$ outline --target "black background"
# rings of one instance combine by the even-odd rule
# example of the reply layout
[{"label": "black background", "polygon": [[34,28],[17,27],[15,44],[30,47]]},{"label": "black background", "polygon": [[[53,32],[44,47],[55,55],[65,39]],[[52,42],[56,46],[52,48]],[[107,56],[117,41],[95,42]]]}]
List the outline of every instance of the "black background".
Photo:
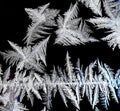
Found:
[{"label": "black background", "polygon": [[[9,45],[7,41],[8,40],[12,41],[19,44],[19,45],[23,45],[23,41],[22,40],[26,35],[28,25],[30,25],[31,21],[28,17],[27,13],[23,10],[26,8],[36,8],[49,2],[51,3],[50,7],[57,9],[63,10],[64,11],[68,9],[71,2],[75,4],[75,0],[23,0],[4,0],[1,4],[0,2],[1,7],[1,11],[0,18],[2,19],[0,25],[1,29],[0,42],[0,50],[3,51],[9,49],[10,46]],[[52,47],[50,54],[49,53],[50,57],[49,63],[56,63],[57,60],[59,65],[60,62],[62,65],[61,61],[64,57],[65,59],[65,54],[66,50],[69,50],[70,54],[72,57],[72,59],[76,59],[76,58],[80,57],[81,62],[86,65],[87,65],[93,61],[98,58],[102,61],[106,63],[112,68],[116,71],[119,67],[120,69],[120,51],[117,47],[114,51],[112,49],[108,47],[106,43],[102,42],[100,43],[91,43],[85,46],[71,47],[64,49],[61,47]],[[59,105],[64,106],[60,101],[56,101],[57,108]],[[35,102],[34,108],[38,108],[40,106],[36,103]],[[83,111],[88,111],[87,107],[85,107]],[[115,109],[114,111],[119,111],[119,109]],[[85,16],[90,15],[87,13],[83,13],[87,15]],[[32,109],[31,107],[31,111],[33,111],[36,109]],[[81,103],[85,106],[86,106],[85,103]],[[59,109],[59,107],[57,111],[61,110]],[[116,106],[111,110],[112,111]],[[63,109],[60,111],[64,110],[66,109]],[[102,33],[98,33],[101,34],[102,36]]]},{"label": "black background", "polygon": [[[75,0],[26,0],[22,1],[14,0],[5,0],[0,4],[2,9],[1,10],[0,18],[2,19],[0,24],[1,26],[0,46],[0,50],[10,49],[8,44],[7,41],[8,40],[12,41],[21,45],[23,45],[23,43],[22,39],[26,36],[27,28],[30,25],[31,21],[28,17],[28,16],[24,9],[27,8],[36,8],[49,2],[51,3],[50,7],[62,10],[63,12],[67,10],[69,7],[71,3],[75,3]],[[70,52],[74,55],[79,55],[84,58],[80,58],[84,61],[88,61],[91,59],[93,60],[97,58],[97,57],[102,59],[101,60],[107,63],[113,67],[114,68],[118,68],[119,66],[119,58],[120,52],[117,47],[113,52],[112,49],[107,46],[107,44],[102,42],[103,43],[89,44],[89,45],[75,48]],[[59,56],[62,52],[59,51],[57,56],[56,54],[58,53],[52,53],[54,54],[50,56],[54,56],[59,57]],[[88,13],[80,12],[82,15],[82,13],[87,16],[91,13]],[[98,36],[102,35],[101,31],[97,36]],[[53,51],[56,52],[57,50]],[[85,58],[86,56],[86,60]]]}]

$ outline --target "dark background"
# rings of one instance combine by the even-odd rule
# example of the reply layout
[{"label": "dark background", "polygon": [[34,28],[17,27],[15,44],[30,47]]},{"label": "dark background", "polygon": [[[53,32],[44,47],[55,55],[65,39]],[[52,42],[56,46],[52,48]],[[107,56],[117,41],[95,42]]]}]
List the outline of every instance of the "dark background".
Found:
[{"label": "dark background", "polygon": [[66,8],[71,4],[69,3],[76,0],[2,0],[4,1],[0,3],[1,9],[0,19],[1,18],[2,18],[1,22],[2,26],[2,30],[3,34],[1,38],[3,39],[1,40],[5,40],[7,39],[17,41],[17,39],[20,39],[24,37],[25,36],[28,25],[29,23],[30,25],[30,20],[28,20],[28,16],[24,10],[26,8],[37,8],[39,6],[43,5],[47,3],[50,3],[50,7],[60,9],[64,9]]},{"label": "dark background", "polygon": [[[19,44],[19,45],[23,45],[23,43],[22,39],[26,36],[27,28],[31,23],[31,20],[29,19],[27,14],[24,9],[27,8],[36,8],[49,2],[50,2],[50,7],[53,8],[62,10],[63,12],[67,10],[69,7],[71,3],[75,3],[76,0],[23,0],[4,0],[4,1],[0,3],[2,9],[1,10],[0,18],[2,19],[0,25],[1,25],[1,29],[0,44],[0,50],[5,51],[3,50],[9,49],[9,46],[7,40],[9,40]],[[112,49],[107,46],[107,44],[102,42],[102,43],[89,44],[86,46],[74,47],[74,50],[69,51],[74,55],[77,55],[82,57],[80,58],[84,61],[89,61],[92,62],[90,60],[91,58],[93,62],[95,60],[93,59],[99,58],[103,61],[107,63],[113,67],[113,69],[116,68],[116,70],[119,66],[119,62],[120,52],[117,47],[113,52]],[[63,54],[55,48],[55,51],[53,51],[53,55],[50,56],[60,57],[58,56],[61,54]],[[80,14],[82,14],[87,17],[88,16],[90,15],[90,12],[86,13],[85,10],[82,13],[80,10]],[[102,32],[99,32],[98,36],[102,35]],[[58,53],[56,52],[58,51]]]},{"label": "dark background", "polygon": [[[0,2],[1,9],[0,18],[2,19],[0,25],[1,29],[0,44],[0,50],[3,51],[9,49],[10,46],[9,45],[7,41],[8,40],[12,41],[20,45],[23,45],[23,43],[22,39],[26,36],[27,28],[30,25],[31,21],[28,17],[27,13],[23,10],[26,8],[36,8],[49,2],[51,3],[50,7],[52,8],[59,9],[65,11],[69,8],[70,2],[75,3],[75,0],[18,0],[4,0],[1,4]],[[102,43],[90,43],[85,46],[71,47],[67,47],[65,48],[57,46],[58,47],[52,47],[52,48],[49,53],[50,56],[49,61],[50,64],[58,63],[62,64],[61,61],[62,60],[65,58],[65,54],[66,50],[68,50],[73,61],[77,59],[79,57],[81,61],[81,63],[87,65],[92,62],[98,58],[103,62],[107,63],[110,67],[114,69],[115,72],[119,67],[120,69],[120,49],[116,48],[114,51],[110,48],[108,46],[105,42],[100,42]],[[64,107],[65,106],[61,103],[57,101],[56,102],[57,108],[60,105]],[[89,111],[85,108],[89,108],[84,104],[86,103],[82,103],[84,107],[85,106],[86,106],[83,111]],[[81,12],[81,14],[85,14],[87,16],[91,13],[87,13]],[[35,103],[34,108],[40,106],[36,103]],[[102,31],[101,33],[100,31],[98,36],[102,35]],[[68,110],[66,109],[62,109],[61,111],[65,110],[66,111]],[[116,107],[117,108],[116,106],[112,109],[111,107],[111,111]],[[114,110],[114,111],[118,111],[119,109]],[[61,110],[59,109],[59,107],[57,111]],[[34,111],[32,108],[31,111]]]}]

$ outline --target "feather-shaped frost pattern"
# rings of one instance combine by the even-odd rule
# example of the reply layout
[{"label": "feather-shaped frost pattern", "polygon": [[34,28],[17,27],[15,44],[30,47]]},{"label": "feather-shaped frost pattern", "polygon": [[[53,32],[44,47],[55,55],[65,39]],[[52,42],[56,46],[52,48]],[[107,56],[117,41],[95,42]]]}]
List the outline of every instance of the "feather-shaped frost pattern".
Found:
[{"label": "feather-shaped frost pattern", "polygon": [[[29,98],[32,108],[35,103],[34,98],[35,96],[43,106],[43,110],[42,108],[41,111],[48,111],[55,110],[53,104],[55,99],[61,99],[67,108],[71,105],[76,111],[80,111],[81,103],[86,99],[89,105],[95,111],[99,111],[102,109],[108,110],[111,104],[109,102],[113,100],[115,101],[115,105],[119,103],[120,95],[120,68],[116,73],[105,63],[103,63],[98,59],[86,66],[80,64],[79,58],[75,67],[76,61],[73,60],[78,56],[70,56],[71,52],[69,54],[69,46],[73,46],[82,45],[86,45],[90,42],[101,42],[105,41],[108,45],[114,49],[117,47],[120,49],[120,3],[116,2],[113,0],[79,0],[73,5],[71,4],[69,8],[66,12],[61,12],[59,13],[58,9],[53,9],[49,8],[50,3],[46,4],[35,9],[27,8],[24,10],[28,13],[29,17],[32,21],[31,25],[28,28],[27,34],[25,38],[27,44],[21,47],[15,43],[8,41],[13,50],[9,50],[5,52],[0,52],[4,59],[8,64],[8,68],[2,71],[2,67],[6,67],[0,65],[0,111],[24,111],[28,110],[24,105],[24,101],[25,97]],[[47,51],[51,53],[49,50],[48,46],[52,46],[56,48],[56,46],[60,45],[65,48],[66,56],[64,59],[65,64],[62,66],[57,65],[56,61],[49,65],[48,63],[52,61],[52,58],[49,62],[49,53],[47,56]],[[91,18],[87,19],[84,15],[84,9],[91,13]],[[99,30],[104,32],[100,36],[99,40],[94,37]],[[60,96],[57,98],[58,94]],[[78,12],[82,12],[81,14]]]},{"label": "feather-shaped frost pattern", "polygon": [[107,15],[108,16],[111,18],[116,18],[120,13],[120,3],[119,2],[115,2],[115,0],[104,0],[103,3],[104,10],[103,8],[104,11]]},{"label": "feather-shaped frost pattern", "polygon": [[33,49],[33,51],[32,51],[30,56],[34,58],[36,58],[37,61],[41,60],[44,64],[45,66],[46,64],[46,58],[45,60],[46,56],[47,45],[50,37],[48,37],[42,41],[34,46]]},{"label": "feather-shaped frost pattern", "polygon": [[55,42],[56,43],[66,45],[74,44],[73,45],[79,44],[79,39],[76,37],[73,36],[76,35],[77,32],[73,30],[70,30],[75,28],[73,27],[76,27],[79,23],[80,19],[77,19],[78,11],[77,3],[73,6],[71,5],[68,11],[64,13],[64,18],[61,16],[59,16],[58,21],[57,19],[59,29],[56,31],[56,33],[58,36],[58,37]]},{"label": "feather-shaped frost pattern", "polygon": [[[16,98],[14,96],[14,91],[12,90],[7,90],[7,92],[3,93],[2,97],[0,97],[0,101],[3,103],[3,106],[0,106],[0,109],[3,111],[24,111],[28,110],[23,104],[18,102]],[[2,100],[3,101],[1,101],[1,100]]]},{"label": "feather-shaped frost pattern", "polygon": [[99,104],[99,86],[97,84],[94,91],[93,101],[92,104],[93,109],[95,108],[95,104],[96,106],[98,102]]},{"label": "feather-shaped frost pattern", "polygon": [[66,68],[68,75],[69,80],[67,81],[72,82],[72,81],[73,77],[72,79],[73,71],[73,67],[71,62],[70,61],[69,53],[67,51],[66,58]]},{"label": "feather-shaped frost pattern", "polygon": [[29,26],[28,31],[26,38],[25,38],[28,45],[31,44],[36,40],[41,38],[45,38],[44,37],[43,35],[47,35],[47,37],[50,33],[49,30],[51,30],[51,27],[56,25],[55,21],[54,20],[54,19],[57,15],[59,12],[59,11],[54,9],[50,9],[48,8],[49,4],[49,3],[40,7],[37,8],[39,9],[25,9],[29,16],[32,20],[32,24],[33,25]]},{"label": "feather-shaped frost pattern", "polygon": [[[37,54],[37,51],[35,51],[36,53],[35,52],[33,56],[32,52],[33,53],[31,46],[29,46],[21,48],[21,47],[17,45],[12,42],[9,42],[12,47],[15,51],[10,50],[5,52],[0,52],[3,56],[6,61],[7,62],[11,65],[13,66],[14,65],[18,64],[17,67],[17,69],[23,69],[23,67],[28,68],[28,69],[32,68],[40,72],[43,72],[44,68],[40,63],[38,63],[40,64],[36,63],[36,61],[32,58],[36,56],[34,55]],[[40,49],[42,49],[41,56],[39,56],[43,58],[39,58],[44,61],[42,62],[44,63],[45,61],[43,57],[44,56],[46,55],[42,55],[46,52],[43,50],[43,47]],[[44,46],[45,45],[43,44],[45,43],[47,44],[47,39],[46,42],[44,42],[43,43],[41,42],[43,45],[40,46]],[[35,50],[35,47],[34,48]]]},{"label": "feather-shaped frost pattern", "polygon": [[95,42],[99,41],[89,35],[90,31],[90,30],[86,23],[81,18],[77,18],[77,12],[78,12],[77,10],[78,6],[77,8],[77,3],[71,8],[70,6],[70,8],[65,14],[64,18],[60,16],[59,15],[58,22],[58,30],[56,31],[57,37],[55,43],[58,44],[65,46],[76,45],[85,44],[87,42]]},{"label": "feather-shaped frost pattern", "polygon": [[25,58],[25,56],[23,52],[21,47],[20,47],[16,44],[10,41],[8,41],[12,48],[16,51],[21,55],[24,60]]},{"label": "feather-shaped frost pattern", "polygon": [[[117,3],[112,0],[108,1],[110,0],[106,0],[102,3],[104,4],[104,9],[105,9],[108,16],[109,17],[101,17],[91,18],[89,21],[94,24],[95,24],[98,29],[105,29],[103,28],[110,30],[108,35],[105,36],[107,37],[103,37],[102,40],[107,42],[110,47],[112,47],[113,51],[117,46],[120,50],[120,29],[119,31],[120,27],[120,15],[119,11],[120,13],[120,8],[117,7],[120,7],[120,3]],[[117,14],[115,13],[118,12]]]},{"label": "feather-shaped frost pattern", "polygon": [[43,20],[44,21],[45,20],[44,13],[45,9],[49,6],[49,3],[43,6],[37,8],[39,9],[31,9],[27,8],[24,10],[28,13],[29,17],[34,21],[32,22],[39,22]]},{"label": "feather-shaped frost pattern", "polygon": [[104,29],[105,28],[110,30],[109,34],[105,37],[102,38],[102,40],[107,41],[109,46],[112,47],[113,51],[117,45],[119,49],[120,47],[120,29],[119,31],[120,27],[120,17],[118,16],[115,18],[107,18],[109,17],[102,18],[104,17],[101,18],[99,17],[88,20],[92,23],[95,24],[98,29]]},{"label": "feather-shaped frost pattern", "polygon": [[[14,51],[15,50],[9,50],[5,52],[0,52],[6,62],[7,64],[8,62],[11,66],[15,66],[15,65],[20,63],[21,62],[23,63],[21,64],[25,64],[23,62],[26,58],[25,54],[24,54],[22,49],[19,50],[19,47],[18,49]],[[20,65],[16,66],[19,67],[19,66]],[[25,65],[21,65],[23,66]],[[16,48],[17,48],[17,47],[16,46]],[[19,53],[19,51],[20,51],[20,52]],[[21,66],[21,68],[22,68],[22,67]]]},{"label": "feather-shaped frost pattern", "polygon": [[102,11],[101,4],[101,0],[88,0],[90,1],[86,0],[78,0],[81,2],[86,5],[86,7],[91,9],[95,14],[102,16]]},{"label": "feather-shaped frost pattern", "polygon": [[100,93],[100,101],[102,106],[107,110],[109,105],[109,102],[107,96],[106,96],[102,93]]},{"label": "feather-shaped frost pattern", "polygon": [[119,31],[120,27],[120,17],[117,17],[117,18],[110,20],[109,21],[107,24],[104,25],[109,29],[111,29],[111,33],[105,37],[103,38],[102,39],[102,40],[107,41],[109,46],[112,47],[113,51],[114,49],[117,45],[119,49],[120,47],[120,29]]},{"label": "feather-shaped frost pattern", "polygon": [[24,82],[25,82],[24,86],[27,93],[29,99],[30,99],[32,106],[34,102],[33,100],[34,98],[33,99],[33,94],[39,99],[41,100],[42,99],[40,94],[38,90],[38,88],[37,90],[35,86],[34,85],[34,79],[32,76],[28,77],[27,77]]},{"label": "feather-shaped frost pattern", "polygon": [[4,83],[8,81],[9,78],[10,80],[10,73],[11,75],[10,68],[9,66],[8,69],[5,71],[3,77],[4,75],[3,80]]},{"label": "feather-shaped frost pattern", "polygon": [[[28,14],[29,16],[32,20],[32,24],[33,25],[29,26],[28,31],[26,38],[27,44],[31,43],[31,42],[35,40],[33,39],[36,39],[37,34],[39,38],[39,35],[41,37],[39,34],[39,32],[38,27],[40,29],[41,27],[41,29],[45,26],[42,26],[42,23],[46,21],[45,14],[44,14],[46,9],[49,5],[49,3],[45,5],[40,7],[37,9],[28,9],[26,8],[25,10]],[[41,32],[44,32],[45,34],[45,32],[41,30]],[[39,25],[40,23],[40,27]]]},{"label": "feather-shaped frost pattern", "polygon": [[[113,83],[114,82],[113,73],[111,69],[105,64],[102,64],[97,60],[89,65],[85,70],[84,72],[80,69],[80,72],[84,73],[82,76],[82,79],[76,80],[75,73],[72,71],[71,70],[73,69],[72,62],[71,64],[69,54],[67,51],[66,60],[67,64],[69,64],[67,67],[70,71],[67,72],[71,73],[72,81],[68,81],[70,77],[69,76],[68,74],[64,72],[66,76],[61,76],[61,78],[57,75],[56,68],[54,67],[52,75],[49,75],[45,74],[43,79],[37,74],[33,72],[30,73],[30,76],[26,76],[26,72],[18,74],[20,73],[17,72],[15,78],[10,82],[13,84],[14,88],[15,91],[16,89],[16,94],[13,96],[17,97],[19,94],[21,99],[20,101],[22,101],[23,97],[25,96],[25,92],[27,93],[27,97],[30,99],[32,106],[34,102],[33,98],[34,100],[33,94],[39,99],[44,99],[41,95],[41,94],[38,90],[44,86],[45,90],[46,97],[44,98],[47,98],[47,108],[50,109],[52,104],[51,99],[51,98],[56,96],[56,92],[58,91],[66,107],[68,107],[68,100],[70,100],[73,105],[78,109],[80,109],[79,105],[81,100],[86,96],[94,110],[95,109],[96,109],[98,103],[100,103],[104,106],[103,107],[107,109],[109,105],[110,95],[112,99],[113,99],[117,102],[118,102],[117,95],[116,97],[115,87]],[[94,67],[98,66],[98,75],[93,71]],[[22,86],[21,89],[17,88],[16,86],[21,84],[22,82]],[[116,77],[116,79],[119,74],[117,72]],[[79,78],[81,78],[81,75],[79,75]],[[61,73],[63,73],[63,72],[60,72],[61,70],[58,71]],[[8,86],[10,85],[8,81]],[[36,84],[35,83],[35,82],[39,82]],[[36,85],[40,85],[38,86],[40,87],[36,86]],[[78,66],[79,68],[80,68],[80,66]],[[54,94],[54,96],[51,95]],[[84,93],[83,95],[81,94]]]},{"label": "feather-shaped frost pattern", "polygon": [[24,105],[20,103],[16,100],[14,104],[14,108],[13,111],[28,111],[28,110]]},{"label": "feather-shaped frost pattern", "polygon": [[78,110],[79,108],[79,106],[75,96],[72,90],[70,90],[72,89],[68,87],[70,86],[60,85],[62,86],[58,86],[60,87],[59,90],[61,90],[62,94],[61,92],[62,95],[60,96],[65,97],[63,99],[66,104],[67,102],[65,98],[66,98],[66,97],[71,100],[71,102]]},{"label": "feather-shaped frost pattern", "polygon": [[11,46],[14,50],[12,51],[6,51],[6,54],[5,52],[1,52],[1,56],[2,54],[3,56],[7,63],[8,61],[10,65],[15,65],[19,62],[26,59],[26,57],[24,53],[22,48],[16,44],[15,44],[12,42],[8,41]]}]

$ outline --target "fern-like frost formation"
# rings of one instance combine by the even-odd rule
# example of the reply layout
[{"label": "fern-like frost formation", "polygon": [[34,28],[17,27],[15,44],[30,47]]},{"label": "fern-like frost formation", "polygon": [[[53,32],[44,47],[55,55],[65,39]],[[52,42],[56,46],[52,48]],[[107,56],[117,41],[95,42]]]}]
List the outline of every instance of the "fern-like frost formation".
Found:
[{"label": "fern-like frost formation", "polygon": [[[64,59],[65,63],[63,67],[57,66],[54,63],[51,69],[48,68],[49,66],[47,57],[49,56],[47,52],[49,44],[53,46],[67,47],[74,46],[86,45],[90,42],[92,43],[104,41],[114,50],[117,46],[120,50],[120,3],[113,0],[78,0],[75,4],[71,4],[68,10],[61,14],[59,10],[55,9],[49,9],[50,3],[45,4],[35,9],[29,8],[24,9],[28,14],[32,22],[28,29],[26,36],[24,39],[26,44],[22,47],[10,41],[7,41],[13,50],[8,50],[0,53],[5,61],[9,66],[4,72],[1,65],[0,72],[0,111],[27,111],[29,110],[25,105],[23,101],[26,96],[32,107],[35,103],[34,99],[35,97],[43,103],[41,111],[51,111],[53,106],[52,98],[54,100],[59,93],[61,99],[67,109],[69,107],[69,103],[73,106],[76,111],[81,111],[81,103],[86,97],[93,111],[109,110],[110,105],[110,101],[113,101],[117,104],[119,104],[120,98],[120,68],[115,72],[110,66],[103,62],[97,59],[91,63],[86,67],[80,63],[80,57],[77,61],[75,66],[72,62],[72,58],[69,52],[70,51],[66,51],[66,58]],[[91,11],[94,16],[88,18],[82,17],[79,11],[80,3],[86,8]],[[104,36],[99,39],[95,37],[92,33],[94,33],[91,27],[98,31],[104,29],[108,30],[105,32],[106,36]],[[52,35],[56,35],[56,37],[52,38]],[[11,70],[16,69],[13,71]]]}]

